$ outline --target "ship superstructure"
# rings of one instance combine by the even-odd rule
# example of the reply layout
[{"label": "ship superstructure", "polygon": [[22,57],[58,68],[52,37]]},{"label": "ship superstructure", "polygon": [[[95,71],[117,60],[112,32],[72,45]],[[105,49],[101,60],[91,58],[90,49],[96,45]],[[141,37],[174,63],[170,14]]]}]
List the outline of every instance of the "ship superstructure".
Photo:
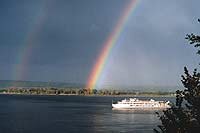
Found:
[{"label": "ship superstructure", "polygon": [[170,108],[169,101],[165,102],[167,101],[156,101],[152,99],[148,100],[140,100],[136,98],[128,98],[130,99],[126,99],[116,102],[117,103],[112,103],[112,107],[115,108],[133,109],[152,109],[156,108],[157,109],[161,109]]}]

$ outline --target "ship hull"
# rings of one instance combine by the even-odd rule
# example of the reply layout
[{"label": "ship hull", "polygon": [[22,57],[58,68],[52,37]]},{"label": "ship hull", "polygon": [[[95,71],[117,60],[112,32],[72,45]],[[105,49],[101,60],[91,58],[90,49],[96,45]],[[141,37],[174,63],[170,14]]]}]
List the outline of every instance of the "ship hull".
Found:
[{"label": "ship hull", "polygon": [[150,106],[137,106],[126,104],[112,104],[112,108],[121,109],[165,109],[171,107],[169,106],[164,107]]},{"label": "ship hull", "polygon": [[169,101],[165,102],[166,101],[156,101],[152,99],[148,100],[140,100],[136,98],[128,98],[130,99],[126,99],[113,103],[112,101],[112,107],[118,109],[163,109],[170,108]]}]

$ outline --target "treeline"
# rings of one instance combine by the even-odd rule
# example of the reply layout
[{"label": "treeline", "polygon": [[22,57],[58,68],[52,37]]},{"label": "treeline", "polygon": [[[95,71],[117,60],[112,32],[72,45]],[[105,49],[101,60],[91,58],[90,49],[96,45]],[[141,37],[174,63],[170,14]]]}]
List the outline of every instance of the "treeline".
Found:
[{"label": "treeline", "polygon": [[82,88],[6,88],[8,89],[4,89],[0,90],[0,93],[3,94],[19,94],[36,95],[153,95],[174,95],[174,92],[159,92],[161,91],[155,92],[142,92],[134,90],[116,90],[112,89],[108,90],[109,89],[105,89],[95,90],[97,89],[90,90]]}]

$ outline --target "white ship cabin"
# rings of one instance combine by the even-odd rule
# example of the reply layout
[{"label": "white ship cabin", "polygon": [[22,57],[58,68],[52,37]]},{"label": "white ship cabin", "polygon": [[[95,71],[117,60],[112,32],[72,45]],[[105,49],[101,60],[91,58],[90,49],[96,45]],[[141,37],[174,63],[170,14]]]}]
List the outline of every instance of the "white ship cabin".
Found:
[{"label": "white ship cabin", "polygon": [[169,102],[160,101],[156,101],[152,99],[148,100],[139,100],[135,98],[131,98],[129,99],[125,99],[121,101],[118,101],[117,105],[118,104],[122,104],[124,105],[129,104],[127,105],[138,107],[136,106],[141,107],[165,107]]}]

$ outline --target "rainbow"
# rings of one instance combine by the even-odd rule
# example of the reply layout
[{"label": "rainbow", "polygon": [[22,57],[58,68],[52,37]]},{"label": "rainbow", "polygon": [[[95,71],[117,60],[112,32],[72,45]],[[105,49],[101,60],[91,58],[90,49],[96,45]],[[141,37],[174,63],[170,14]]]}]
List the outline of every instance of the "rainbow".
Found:
[{"label": "rainbow", "polygon": [[92,91],[92,89],[96,88],[96,85],[107,62],[108,58],[111,53],[111,52],[117,41],[120,36],[120,35],[125,27],[126,24],[135,8],[138,2],[138,0],[131,0],[130,4],[129,2],[122,14],[113,30],[109,36],[106,40],[103,45],[103,47],[97,59],[97,60],[94,65],[91,72],[90,72],[88,80],[86,85],[86,89]]},{"label": "rainbow", "polygon": [[52,2],[47,2],[45,1],[43,6],[41,6],[41,10],[38,11],[33,23],[32,24],[32,25],[28,31],[25,37],[22,45],[20,48],[18,53],[20,53],[16,56],[16,60],[13,73],[13,78],[16,80],[25,80],[27,77],[29,61],[33,52],[34,47],[37,45],[35,42],[37,35],[40,31],[44,25],[48,17],[48,13],[49,9],[52,5]]}]

